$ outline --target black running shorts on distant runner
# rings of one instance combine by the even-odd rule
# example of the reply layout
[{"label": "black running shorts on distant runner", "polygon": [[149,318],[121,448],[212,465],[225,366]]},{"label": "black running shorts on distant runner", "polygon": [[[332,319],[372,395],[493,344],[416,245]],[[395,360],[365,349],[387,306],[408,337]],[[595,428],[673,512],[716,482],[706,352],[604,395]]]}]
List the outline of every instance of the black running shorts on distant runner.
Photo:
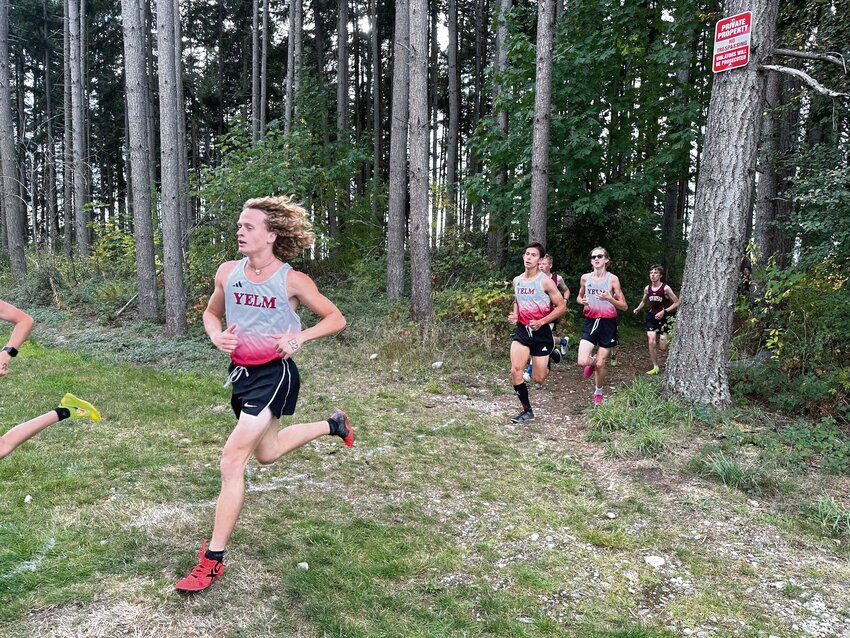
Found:
[{"label": "black running shorts on distant runner", "polygon": [[237,366],[231,363],[229,371],[232,382],[232,392],[231,405],[237,418],[244,412],[257,417],[267,406],[277,419],[281,416],[294,414],[300,387],[300,379],[297,367],[292,359],[277,359],[267,363],[255,366]]},{"label": "black running shorts on distant runner", "polygon": [[608,349],[614,347],[618,344],[617,321],[616,317],[608,318],[593,318],[585,317],[581,340],[587,341],[599,347]]},{"label": "black running shorts on distant runner", "polygon": [[668,315],[665,313],[661,320],[656,319],[655,315],[656,314],[650,311],[647,315],[645,325],[647,332],[659,332],[663,334],[667,332],[669,327],[667,323]]},{"label": "black running shorts on distant runner", "polygon": [[552,331],[548,324],[544,324],[537,331],[533,331],[527,326],[517,323],[515,331],[512,336],[512,341],[516,341],[529,348],[531,356],[549,356],[553,349],[553,340]]}]

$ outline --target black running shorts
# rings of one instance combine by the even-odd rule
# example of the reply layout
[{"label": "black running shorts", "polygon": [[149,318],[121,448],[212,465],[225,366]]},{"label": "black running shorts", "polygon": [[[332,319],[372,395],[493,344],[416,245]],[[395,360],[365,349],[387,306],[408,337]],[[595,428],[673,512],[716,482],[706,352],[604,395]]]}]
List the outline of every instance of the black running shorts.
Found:
[{"label": "black running shorts", "polygon": [[255,366],[238,366],[232,363],[229,368],[230,379],[232,380],[232,391],[231,406],[238,419],[242,412],[257,416],[267,407],[277,419],[281,416],[294,414],[300,387],[300,379],[297,367],[292,359],[277,359],[268,363]]},{"label": "black running shorts", "polygon": [[553,349],[553,340],[552,331],[549,324],[545,324],[536,331],[533,331],[528,327],[517,322],[515,331],[512,336],[512,341],[516,341],[529,348],[531,356],[549,356]]},{"label": "black running shorts", "polygon": [[667,323],[668,315],[665,313],[661,320],[656,320],[655,313],[649,312],[647,315],[645,325],[647,332],[659,332],[663,334],[668,331],[668,325]]},{"label": "black running shorts", "polygon": [[609,349],[618,345],[617,321],[616,317],[608,318],[591,318],[585,317],[581,340],[587,341],[599,347]]}]

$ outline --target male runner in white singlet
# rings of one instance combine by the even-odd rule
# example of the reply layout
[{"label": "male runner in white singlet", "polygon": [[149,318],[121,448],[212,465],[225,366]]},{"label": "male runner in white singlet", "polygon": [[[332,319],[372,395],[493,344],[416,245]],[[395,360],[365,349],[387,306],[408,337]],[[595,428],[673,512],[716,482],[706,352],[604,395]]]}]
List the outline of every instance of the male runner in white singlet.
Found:
[{"label": "male runner in white singlet", "polygon": [[[231,356],[228,381],[233,387],[231,405],[239,421],[224,446],[220,463],[222,483],[216,507],[212,539],[202,545],[198,563],[185,578],[176,583],[176,589],[185,592],[195,592],[208,588],[224,573],[223,554],[243,506],[245,489],[244,471],[252,454],[261,464],[269,464],[320,436],[337,435],[347,447],[354,443],[354,431],[345,412],[338,410],[327,420],[280,427],[279,416],[294,414],[299,388],[298,370],[291,358],[306,342],[340,332],[347,324],[337,307],[320,292],[310,277],[292,269],[286,261],[296,256],[313,243],[314,235],[304,209],[284,196],[250,199],[245,203],[237,224],[238,249],[244,259],[222,263],[216,274],[214,291],[203,316],[205,329],[215,347]],[[295,309],[302,303],[320,318],[319,322],[303,331]],[[226,318],[227,327],[222,331],[222,320]]]},{"label": "male runner in white singlet", "polygon": [[548,375],[549,356],[554,356],[560,362],[560,353],[554,346],[550,323],[564,314],[566,305],[564,298],[551,278],[539,270],[539,262],[545,253],[542,244],[535,242],[528,245],[523,254],[524,273],[514,278],[515,305],[507,320],[516,324],[512,340],[510,354],[512,383],[523,410],[510,420],[515,423],[522,423],[534,419],[526,383],[523,379],[523,373],[530,354],[533,363],[532,378],[537,383],[542,383]]},{"label": "male runner in white singlet", "polygon": [[[618,344],[617,323],[617,310],[626,311],[628,307],[617,276],[607,271],[610,258],[607,250],[598,246],[591,251],[592,272],[582,275],[578,294],[576,298],[577,303],[584,305],[585,320],[578,352],[578,364],[584,368],[584,377],[595,379],[594,404],[599,405],[603,399],[603,387],[607,359],[611,349]],[[592,356],[593,348],[598,346],[597,356]]]}]

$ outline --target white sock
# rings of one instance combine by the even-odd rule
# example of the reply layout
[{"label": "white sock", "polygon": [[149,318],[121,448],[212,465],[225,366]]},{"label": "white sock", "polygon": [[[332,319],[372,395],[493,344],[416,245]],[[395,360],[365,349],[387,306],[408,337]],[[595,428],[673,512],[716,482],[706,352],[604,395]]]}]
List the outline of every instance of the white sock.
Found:
[{"label": "white sock", "polygon": [[603,393],[603,389],[604,388],[596,386],[595,389],[594,395],[602,395]]}]

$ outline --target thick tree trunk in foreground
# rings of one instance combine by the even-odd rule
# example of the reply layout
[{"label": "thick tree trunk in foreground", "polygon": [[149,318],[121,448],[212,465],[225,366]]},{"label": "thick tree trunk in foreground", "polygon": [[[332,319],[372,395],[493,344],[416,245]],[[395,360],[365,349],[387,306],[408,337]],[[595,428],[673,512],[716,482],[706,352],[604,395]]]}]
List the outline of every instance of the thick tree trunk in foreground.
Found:
[{"label": "thick tree trunk in foreground", "polygon": [[407,196],[407,154],[409,89],[408,85],[409,61],[409,20],[407,0],[396,0],[394,53],[393,58],[392,113],[390,147],[387,244],[387,291],[389,299],[398,299],[403,291],[405,220]]},{"label": "thick tree trunk in foreground", "polygon": [[748,67],[715,75],[707,122],[704,150],[695,199],[691,237],[686,259],[681,295],[682,302],[676,326],[676,338],[668,361],[665,383],[668,392],[688,400],[720,407],[731,405],[727,371],[734,305],[745,238],[747,216],[753,194],[753,178],[762,112],[764,75],[756,69],[774,47],[778,0],[755,0],[749,5],[740,0],[731,0],[725,4],[724,15],[730,16],[748,9],[753,11],[752,53]]},{"label": "thick tree trunk in foreground", "polygon": [[409,171],[412,312],[415,321],[427,320],[432,315],[430,250],[429,245],[429,211],[428,207],[429,179],[428,143],[429,139],[428,94],[428,11],[427,0],[410,0],[410,95],[409,99],[410,119],[410,164]]}]

